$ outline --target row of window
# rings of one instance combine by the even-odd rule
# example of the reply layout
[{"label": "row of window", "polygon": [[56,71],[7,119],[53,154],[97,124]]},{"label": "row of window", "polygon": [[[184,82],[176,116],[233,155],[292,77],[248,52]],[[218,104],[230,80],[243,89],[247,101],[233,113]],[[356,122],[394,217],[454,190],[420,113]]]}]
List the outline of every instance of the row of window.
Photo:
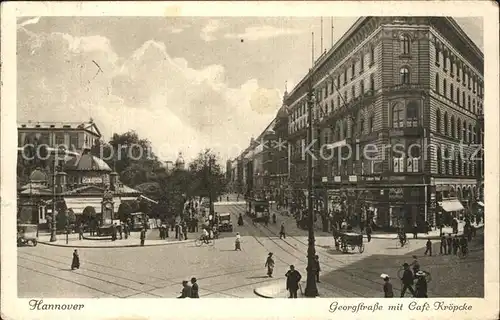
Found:
[{"label": "row of window", "polygon": [[478,113],[482,113],[482,103],[478,100],[476,109],[476,100],[474,97],[472,100],[472,105],[471,102],[471,97],[468,93],[467,98],[467,104],[466,101],[466,92],[464,91],[461,92],[459,86],[455,89],[453,83],[450,83],[448,91],[447,79],[445,77],[442,82],[442,89],[440,83],[439,75],[440,74],[436,73],[435,78],[435,89],[438,94],[442,95],[447,98],[470,111],[474,113],[474,114]]},{"label": "row of window", "polygon": [[462,82],[462,86],[466,87],[474,93],[478,92],[478,94],[481,98],[483,95],[483,84],[481,79],[473,73],[473,71],[469,70],[465,63],[460,62],[459,58],[449,54],[445,51],[440,50],[436,45],[435,50],[436,61],[435,62],[436,66],[441,67],[441,59],[444,72],[448,72],[448,60],[450,63],[450,76],[454,77],[456,73],[456,78],[458,82]]},{"label": "row of window", "polygon": [[478,143],[479,136],[477,134],[477,127],[463,120],[463,123],[459,118],[455,119],[454,114],[449,117],[447,112],[444,113],[443,119],[441,119],[441,112],[439,108],[436,112],[436,130],[437,132],[446,136],[451,136],[452,138],[456,138],[463,141],[467,143]]}]

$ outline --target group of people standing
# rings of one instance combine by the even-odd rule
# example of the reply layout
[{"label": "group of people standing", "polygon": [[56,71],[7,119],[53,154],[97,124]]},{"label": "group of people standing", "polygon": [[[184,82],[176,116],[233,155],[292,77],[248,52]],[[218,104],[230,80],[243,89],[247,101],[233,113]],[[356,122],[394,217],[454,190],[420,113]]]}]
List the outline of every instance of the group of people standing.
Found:
[{"label": "group of people standing", "polygon": [[[401,279],[402,286],[400,298],[404,298],[406,291],[410,291],[413,297],[420,298],[428,298],[427,289],[427,275],[424,271],[420,270],[420,266],[416,256],[413,256],[414,260],[411,264],[405,263],[401,266],[403,266],[403,273]],[[382,274],[381,276],[384,280],[383,290],[385,298],[393,298],[394,296],[393,287],[390,278],[387,274]]]},{"label": "group of people standing", "polygon": [[[289,270],[285,273],[286,281],[286,288],[289,293],[289,298],[297,298],[297,293],[300,288],[300,283],[302,276],[299,271],[295,269],[294,265],[290,265]],[[275,264],[273,257],[273,253],[269,253],[265,263],[265,267],[267,267],[267,277],[273,277],[273,273]],[[320,269],[319,256],[315,254],[314,260],[313,271],[315,272],[316,282],[320,283],[319,279]]]},{"label": "group of people standing", "polygon": [[[441,237],[440,248],[440,254],[445,255],[457,255],[459,250],[462,250],[462,254],[467,250],[468,244],[468,240],[463,234],[460,238],[456,234],[453,238],[450,232],[447,237],[444,233]],[[430,253],[432,254],[432,250]]]},{"label": "group of people standing", "polygon": [[197,283],[197,279],[194,277],[192,277],[190,282],[186,280],[183,280],[182,283],[183,288],[182,289],[181,294],[178,298],[200,298],[199,295],[199,288]]}]

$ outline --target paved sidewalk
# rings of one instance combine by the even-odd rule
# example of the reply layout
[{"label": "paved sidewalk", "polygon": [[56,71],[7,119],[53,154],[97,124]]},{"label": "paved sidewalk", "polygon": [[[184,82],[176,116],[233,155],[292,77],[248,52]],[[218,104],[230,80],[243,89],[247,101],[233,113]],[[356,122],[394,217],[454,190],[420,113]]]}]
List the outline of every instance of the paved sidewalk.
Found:
[{"label": "paved sidewalk", "polygon": [[[63,247],[86,248],[103,248],[126,247],[141,247],[140,242],[139,233],[133,233],[126,239],[113,241],[109,240],[78,240],[78,234],[68,234],[68,241],[66,244],[66,234],[61,234],[57,235],[57,240],[54,242],[50,242],[50,234],[39,234],[38,243],[46,245]],[[195,240],[191,239],[179,241],[171,237],[164,240],[151,240],[146,238],[144,246],[160,246],[183,243],[193,242]]]},{"label": "paved sidewalk", "polygon": [[[267,285],[260,287],[254,288],[254,293],[258,296],[262,298],[289,298],[289,293],[286,287],[286,279],[282,278],[284,279],[277,280]],[[334,292],[330,287],[331,285],[321,282],[316,284],[318,289],[319,297],[335,297],[339,295]],[[297,294],[298,298],[306,298],[304,293],[306,286],[306,280],[300,282],[300,288]]]}]

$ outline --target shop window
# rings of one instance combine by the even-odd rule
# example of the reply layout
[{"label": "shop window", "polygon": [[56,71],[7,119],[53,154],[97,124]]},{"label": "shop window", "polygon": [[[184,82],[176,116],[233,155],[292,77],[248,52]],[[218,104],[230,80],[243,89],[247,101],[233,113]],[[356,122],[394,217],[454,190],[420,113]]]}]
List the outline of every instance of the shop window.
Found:
[{"label": "shop window", "polygon": [[400,37],[401,51],[402,54],[406,55],[410,54],[410,42],[411,44],[410,37],[407,35],[405,34]]},{"label": "shop window", "polygon": [[420,170],[420,145],[415,142],[411,142],[408,146],[407,161],[407,172],[419,172]]},{"label": "shop window", "polygon": [[439,109],[437,109],[436,112],[436,131],[439,133],[441,133],[441,113]]},{"label": "shop window", "polygon": [[406,126],[409,127],[417,127],[418,123],[418,103],[414,101],[411,101],[407,106],[406,114],[407,120]]},{"label": "shop window", "polygon": [[403,84],[409,84],[410,80],[410,76],[409,69],[406,67],[404,67],[400,69],[400,83]]},{"label": "shop window", "polygon": [[57,132],[59,133],[55,133],[55,142],[56,146],[63,145],[64,145],[65,141],[64,137],[64,133],[63,133]]},{"label": "shop window", "polygon": [[448,128],[448,115],[446,111],[445,111],[443,120],[444,124],[444,135],[447,136],[448,136],[449,133]]},{"label": "shop window", "polygon": [[403,128],[404,126],[404,109],[402,104],[400,103],[395,103],[397,104],[393,105],[392,115],[393,123],[393,128]]}]

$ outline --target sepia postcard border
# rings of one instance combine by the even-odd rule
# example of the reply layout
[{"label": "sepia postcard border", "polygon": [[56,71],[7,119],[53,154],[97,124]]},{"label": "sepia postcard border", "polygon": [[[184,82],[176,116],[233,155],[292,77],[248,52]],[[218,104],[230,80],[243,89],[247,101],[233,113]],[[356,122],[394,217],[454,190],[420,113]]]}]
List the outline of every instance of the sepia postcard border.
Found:
[{"label": "sepia postcard border", "polygon": [[[346,319],[399,317],[410,319],[496,319],[499,315],[499,203],[498,199],[499,169],[499,85],[498,81],[499,57],[498,5],[492,1],[444,1],[354,2],[242,2],[220,2],[216,3],[184,2],[155,3],[137,2],[110,3],[98,2],[33,2],[4,2],[1,6],[1,71],[1,162],[1,313],[3,319],[49,319],[62,318],[83,319],[138,319],[163,318],[202,319],[206,318],[229,319],[287,318],[304,319],[324,319],[341,316]],[[294,300],[280,299],[198,299],[194,308],[191,300],[163,299],[159,305],[157,299],[45,299],[44,303],[70,303],[83,304],[84,308],[78,311],[30,311],[29,299],[17,299],[17,257],[15,241],[16,203],[16,176],[14,168],[16,161],[16,94],[16,18],[25,16],[157,16],[159,11],[165,16],[320,16],[412,15],[425,16],[471,16],[484,18],[485,94],[484,107],[487,132],[485,136],[485,220],[487,257],[485,267],[485,298],[467,298],[418,300],[419,303],[441,301],[457,305],[472,305],[471,311],[450,312],[433,310],[422,312],[409,310],[408,305],[413,299],[397,299],[406,306],[403,311],[387,311],[388,299],[367,299],[327,298]],[[330,304],[335,301],[344,305],[373,305],[377,303],[385,307],[384,311],[330,312]]]}]

